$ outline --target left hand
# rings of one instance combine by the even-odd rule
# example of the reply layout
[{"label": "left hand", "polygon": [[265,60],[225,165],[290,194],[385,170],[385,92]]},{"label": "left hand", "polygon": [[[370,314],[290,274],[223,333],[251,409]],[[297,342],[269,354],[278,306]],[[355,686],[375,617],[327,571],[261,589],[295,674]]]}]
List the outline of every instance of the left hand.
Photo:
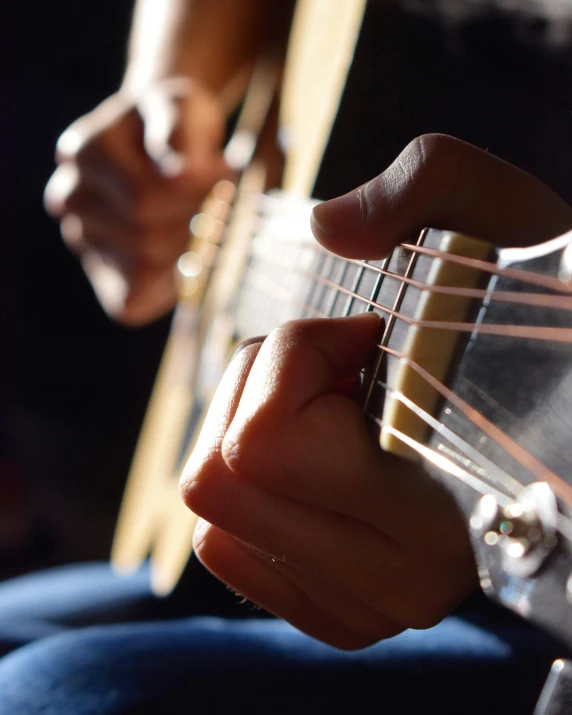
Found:
[{"label": "left hand", "polygon": [[369,439],[360,410],[347,394],[348,384],[368,359],[381,325],[377,315],[367,314],[350,318],[298,321],[284,325],[261,344],[247,346],[231,361],[209,412],[208,420],[186,472],[183,495],[188,506],[204,518],[195,534],[195,551],[207,568],[241,594],[317,638],[344,649],[360,648],[410,627],[425,628],[435,624],[476,586],[472,555],[459,515],[447,495],[415,466],[381,452]]},{"label": "left hand", "polygon": [[[248,345],[230,363],[217,392],[198,443],[183,475],[181,487],[186,505],[204,519],[195,535],[195,552],[209,570],[240,593],[314,637],[343,649],[360,648],[408,628],[429,628],[450,612],[477,586],[477,574],[469,541],[460,515],[449,496],[417,466],[384,453],[368,439],[360,410],[348,395],[348,385],[367,362],[380,327],[379,318],[371,315],[340,319],[295,321],[276,330],[261,344]],[[425,226],[455,230],[506,245],[528,244],[551,238],[572,227],[572,209],[537,179],[489,154],[450,137],[431,135],[414,140],[385,172],[354,192],[316,207],[313,219],[314,234],[327,248],[347,257],[378,258]]]}]

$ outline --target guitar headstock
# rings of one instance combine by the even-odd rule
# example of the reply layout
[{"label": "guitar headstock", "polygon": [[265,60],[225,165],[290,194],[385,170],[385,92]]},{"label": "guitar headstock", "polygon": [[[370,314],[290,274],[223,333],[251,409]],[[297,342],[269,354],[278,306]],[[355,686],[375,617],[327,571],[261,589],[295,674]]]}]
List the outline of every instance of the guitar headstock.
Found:
[{"label": "guitar headstock", "polygon": [[[396,363],[383,414],[382,444],[392,450],[397,436],[404,457],[416,453],[425,458],[428,470],[450,490],[467,519],[479,568],[481,586],[490,597],[542,626],[570,644],[572,640],[572,376],[572,233],[527,249],[494,249],[478,259],[448,257],[443,254],[443,232],[428,231],[422,246],[412,247],[413,252],[466,266],[473,271],[472,285],[455,283],[460,297],[467,301],[463,318],[425,309],[415,315],[417,325],[408,325],[401,350],[385,351]],[[436,369],[431,360],[442,353],[440,329],[425,335],[423,351],[413,345],[414,332],[436,320],[458,322],[459,330],[453,361]],[[420,383],[439,404],[436,410],[415,395]],[[430,304],[435,294],[426,290],[426,303]],[[407,422],[402,412],[413,414]]]}]

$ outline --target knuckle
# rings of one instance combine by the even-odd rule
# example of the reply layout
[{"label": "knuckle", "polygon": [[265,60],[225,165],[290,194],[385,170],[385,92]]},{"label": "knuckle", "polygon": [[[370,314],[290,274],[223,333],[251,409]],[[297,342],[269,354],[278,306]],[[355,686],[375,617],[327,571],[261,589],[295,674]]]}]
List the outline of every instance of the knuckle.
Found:
[{"label": "knuckle", "polygon": [[361,635],[350,635],[343,633],[345,634],[332,638],[331,643],[334,647],[342,651],[350,652],[364,649],[376,643],[380,639]]},{"label": "knuckle", "polygon": [[194,465],[191,470],[187,465],[179,483],[179,494],[184,504],[192,511],[200,515],[203,510],[205,505],[209,503],[213,489],[216,490],[218,482],[217,475],[217,471],[213,466],[209,457],[201,461],[200,465]]},{"label": "knuckle", "polygon": [[81,253],[85,250],[86,244],[86,238],[83,224],[79,216],[72,214],[68,214],[60,221],[60,233],[65,244],[75,253]]},{"label": "knuckle", "polygon": [[276,329],[265,339],[265,359],[273,368],[256,387],[257,395],[248,400],[248,412],[238,411],[222,445],[223,457],[229,468],[239,476],[260,486],[268,487],[270,481],[276,486],[280,484],[292,462],[291,450],[293,437],[297,434],[299,425],[293,419],[288,407],[287,397],[300,370],[300,365],[305,365],[312,349],[310,336],[313,321],[290,321]]},{"label": "knuckle", "polygon": [[449,610],[438,594],[438,586],[435,587],[435,594],[432,595],[427,593],[426,583],[424,582],[417,593],[402,601],[400,607],[399,622],[407,624],[408,627],[417,630],[424,630],[432,628],[442,621],[449,611]]},{"label": "knuckle", "polygon": [[368,634],[360,633],[345,633],[336,639],[332,644],[341,650],[348,651],[360,650],[366,648],[384,640],[395,637],[406,630],[404,627],[397,624],[389,623],[380,628],[372,629]]},{"label": "knuckle", "polygon": [[111,96],[92,111],[78,119],[64,131],[57,142],[56,153],[58,160],[64,160],[74,159],[78,162],[90,163],[94,160],[108,155],[112,156],[117,143],[114,139],[133,112],[133,108],[116,94]]},{"label": "knuckle", "polygon": [[260,406],[241,424],[237,426],[233,423],[233,430],[224,437],[221,452],[225,463],[229,469],[243,480],[261,488],[265,488],[280,484],[283,465],[289,464],[284,432],[288,428],[278,429],[275,420],[275,411],[264,406]]},{"label": "knuckle", "polygon": [[198,559],[205,565],[205,561],[208,561],[209,549],[208,529],[203,528],[199,529],[196,529],[193,535],[193,550]]},{"label": "knuckle", "polygon": [[78,132],[73,152],[69,152],[69,156],[75,160],[77,164],[83,167],[89,165],[104,156],[105,139],[103,133],[87,134],[82,134]]},{"label": "knuckle", "polygon": [[226,464],[235,474],[248,481],[258,483],[262,475],[265,471],[266,455],[269,448],[269,441],[258,426],[262,420],[257,419],[259,412],[255,417],[250,419],[247,423],[234,430],[232,435],[225,437],[222,446],[222,455]]},{"label": "knuckle", "polygon": [[438,200],[457,190],[460,179],[467,157],[475,149],[466,143],[453,137],[442,134],[425,134],[417,137],[411,141],[396,159],[388,171],[394,176],[399,186],[405,186],[413,193],[408,196],[417,197],[421,205],[425,205],[432,200]]},{"label": "knuckle", "polygon": [[444,157],[457,154],[465,145],[465,143],[451,136],[437,133],[430,133],[421,135],[415,138],[408,144],[403,153],[421,157],[424,161],[429,162],[439,161]]},{"label": "knuckle", "polygon": [[426,630],[432,628],[440,623],[446,614],[442,613],[442,608],[432,607],[425,605],[423,609],[411,613],[407,621],[410,628],[417,630]]},{"label": "knuckle", "polygon": [[184,473],[179,482],[179,494],[185,506],[195,513],[199,511],[195,502],[200,501],[200,495],[197,499],[197,480],[192,478],[185,474]]},{"label": "knuckle", "polygon": [[446,178],[456,174],[459,163],[466,154],[468,145],[464,142],[448,135],[434,133],[432,134],[425,134],[415,138],[406,148],[401,156],[401,165],[409,167],[412,179],[422,180],[426,178],[428,174],[433,178]]},{"label": "knuckle", "polygon": [[62,214],[74,213],[80,216],[84,211],[86,195],[84,191],[79,187],[72,190],[68,193],[61,196],[60,203]]},{"label": "knuckle", "polygon": [[79,174],[76,166],[69,163],[58,167],[49,180],[44,191],[44,205],[48,213],[55,217],[58,217],[67,211],[66,203],[71,195],[77,190],[79,183]]},{"label": "knuckle", "polygon": [[309,342],[310,333],[315,324],[314,320],[293,320],[285,323],[271,333],[269,339],[272,349],[283,356],[290,357],[291,353],[303,350]]}]

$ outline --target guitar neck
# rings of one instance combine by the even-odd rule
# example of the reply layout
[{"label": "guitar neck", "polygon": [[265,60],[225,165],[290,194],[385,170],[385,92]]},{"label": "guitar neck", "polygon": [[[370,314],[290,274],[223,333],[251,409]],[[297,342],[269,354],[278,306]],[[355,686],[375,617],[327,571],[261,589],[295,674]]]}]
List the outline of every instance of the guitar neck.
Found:
[{"label": "guitar neck", "polygon": [[[444,283],[470,290],[483,280],[480,272],[447,263],[417,252],[414,248],[398,247],[387,257],[376,260],[348,260],[330,253],[317,244],[310,231],[310,212],[315,202],[304,201],[277,192],[262,198],[257,229],[251,244],[238,291],[234,293],[229,310],[232,314],[238,339],[266,334],[285,321],[292,319],[342,317],[369,311],[377,312],[385,322],[379,345],[416,357],[427,332],[414,327],[413,323],[446,314],[448,320],[465,320],[474,302],[471,297],[458,297],[453,306],[448,294],[438,294],[439,285]],[[430,412],[436,400],[415,381],[412,375],[395,356],[384,354],[383,364],[371,367],[364,407],[369,418],[381,424],[386,407],[385,390],[387,384],[403,391]],[[415,245],[473,258],[486,258],[493,250],[489,244],[436,231],[423,231]],[[451,331],[440,331],[429,357],[426,348],[423,366],[441,379],[448,373],[461,336]],[[414,430],[411,416],[394,404],[394,426],[406,428],[418,440],[426,431],[426,425],[418,425]],[[404,456],[414,457],[409,448],[387,436],[385,447]]]},{"label": "guitar neck", "polygon": [[341,317],[374,309],[385,320],[376,358],[364,369],[362,399],[365,414],[383,448],[407,458],[423,460],[424,466],[453,496],[470,527],[484,590],[493,598],[570,643],[572,639],[571,595],[572,491],[568,478],[571,459],[569,425],[572,326],[570,284],[561,279],[568,236],[532,249],[498,250],[489,245],[442,231],[424,231],[414,245],[401,246],[385,259],[374,261],[352,261],[333,256],[313,242],[307,228],[310,208],[278,196],[267,199],[266,220],[254,239],[234,309],[238,335],[266,334],[284,320],[305,317]]}]

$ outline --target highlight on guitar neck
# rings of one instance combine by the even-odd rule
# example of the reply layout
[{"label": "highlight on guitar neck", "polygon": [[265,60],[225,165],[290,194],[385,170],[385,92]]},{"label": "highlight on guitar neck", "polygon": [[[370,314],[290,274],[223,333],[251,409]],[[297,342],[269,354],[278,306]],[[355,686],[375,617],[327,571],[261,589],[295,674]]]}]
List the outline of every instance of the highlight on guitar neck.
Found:
[{"label": "highlight on guitar neck", "polygon": [[188,251],[181,256],[176,267],[179,289],[179,296],[170,332],[129,473],[112,547],[111,564],[118,573],[129,573],[137,569],[150,554],[161,567],[152,569],[152,586],[156,593],[168,593],[176,583],[188,559],[196,517],[185,509],[178,496],[178,480],[182,462],[192,444],[218,375],[216,368],[209,385],[198,379],[203,344],[207,333],[219,328],[220,336],[208,343],[217,347],[217,356],[209,356],[215,365],[225,364],[229,343],[223,320],[214,320],[223,310],[240,277],[240,257],[245,253],[244,242],[251,233],[250,223],[255,218],[256,198],[266,187],[266,168],[264,162],[257,160],[257,153],[275,96],[278,67],[275,60],[264,58],[256,66],[232,136],[225,150],[225,158],[240,178],[237,183],[225,180],[215,185],[191,224]]},{"label": "highlight on guitar neck", "polygon": [[[178,319],[184,310],[177,309],[172,331],[148,409],[123,500],[112,552],[112,563],[118,571],[132,571],[151,552],[152,586],[156,593],[166,593],[174,587],[191,552],[195,518],[181,504],[177,487],[180,468],[195,438],[235,337],[247,337],[249,315],[258,313],[260,306],[274,304],[274,310],[267,310],[263,323],[272,327],[285,313],[275,302],[291,289],[274,286],[261,302],[246,307],[245,300],[257,295],[251,284],[260,261],[251,254],[251,240],[259,218],[257,197],[268,188],[267,164],[259,159],[258,147],[282,141],[285,156],[282,187],[296,204],[295,216],[301,216],[302,234],[306,238],[309,229],[307,204],[338,107],[363,16],[366,0],[298,0],[292,23],[274,132],[264,132],[266,119],[275,105],[277,67],[263,63],[254,73],[236,130],[225,152],[227,161],[242,174],[221,251],[216,250],[215,271],[200,272],[204,262],[195,249],[178,263],[187,276],[181,284],[191,290],[191,319]],[[276,271],[265,264],[261,282],[267,289],[275,280]],[[306,250],[303,260],[312,262],[315,256]],[[303,296],[295,299],[289,310],[304,300]],[[186,350],[187,361],[176,358]],[[212,227],[212,217],[201,221]],[[183,374],[183,380],[173,380],[173,375]],[[282,271],[281,280],[291,273]]]}]

